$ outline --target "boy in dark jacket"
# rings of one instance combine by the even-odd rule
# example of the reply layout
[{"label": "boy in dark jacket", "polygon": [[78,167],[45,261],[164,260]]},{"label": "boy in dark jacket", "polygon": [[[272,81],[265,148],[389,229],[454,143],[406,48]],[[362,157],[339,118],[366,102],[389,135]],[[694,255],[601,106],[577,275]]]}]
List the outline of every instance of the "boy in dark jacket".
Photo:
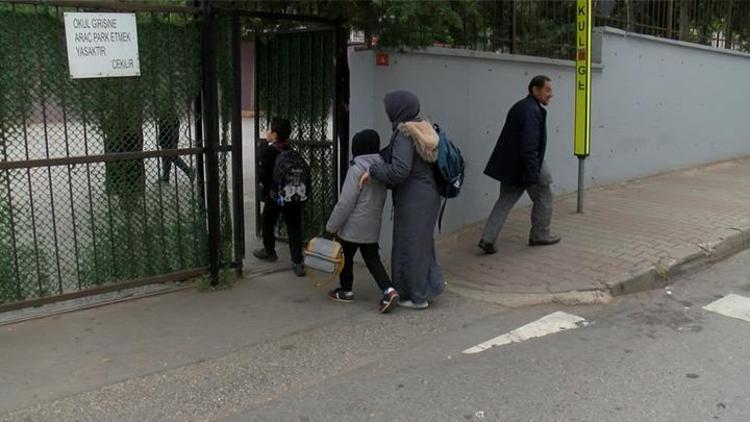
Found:
[{"label": "boy in dark jacket", "polygon": [[283,152],[290,149],[288,142],[291,132],[291,124],[287,119],[274,118],[271,123],[271,127],[266,136],[268,143],[260,149],[259,155],[260,178],[258,187],[261,191],[264,204],[262,219],[262,234],[264,247],[253,251],[253,255],[259,259],[272,262],[276,261],[278,257],[275,248],[275,229],[279,216],[282,216],[286,225],[294,273],[298,276],[305,276],[302,251],[302,204],[298,202],[287,202],[282,205],[277,203],[273,182],[274,169],[277,157]]}]

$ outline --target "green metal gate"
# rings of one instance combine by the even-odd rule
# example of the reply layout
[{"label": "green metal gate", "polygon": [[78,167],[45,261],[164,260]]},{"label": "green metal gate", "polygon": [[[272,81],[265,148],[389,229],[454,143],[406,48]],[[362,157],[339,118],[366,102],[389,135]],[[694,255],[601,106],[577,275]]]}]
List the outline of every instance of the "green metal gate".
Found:
[{"label": "green metal gate", "polygon": [[[232,218],[242,220],[241,212],[232,214],[228,183],[240,178],[229,178],[233,146],[222,122],[217,90],[232,90],[231,28],[217,28],[212,15],[198,8],[120,3],[18,0],[0,4],[0,206],[0,310],[142,284],[193,277],[242,260],[242,238],[232,236]],[[136,15],[141,76],[112,78],[72,79],[69,74],[63,15],[67,12],[128,12]]]},{"label": "green metal gate", "polygon": [[[265,135],[274,116],[289,119],[292,125],[291,146],[300,153],[310,165],[312,182],[310,199],[306,202],[303,224],[304,238],[308,239],[320,232],[337,199],[339,172],[339,117],[335,111],[336,97],[336,35],[333,27],[318,29],[306,28],[294,31],[257,36],[255,45],[256,81],[255,123],[256,148],[266,142]],[[256,222],[261,220],[261,198],[256,198]],[[280,226],[280,233],[283,237],[283,230]]]},{"label": "green metal gate", "polygon": [[[221,268],[241,268],[245,252],[243,200],[240,43],[243,36],[256,37],[259,47],[256,134],[265,129],[272,114],[288,117],[295,126],[293,143],[312,165],[313,197],[306,209],[307,236],[318,228],[336,200],[341,159],[346,164],[347,113],[339,105],[346,101],[348,78],[341,70],[346,61],[345,36],[340,27],[323,19],[265,15],[212,8],[211,1],[201,2],[202,8],[132,3],[43,0],[16,0],[0,3],[0,255],[0,311],[155,282],[184,279],[207,273],[216,281]],[[65,12],[119,12],[136,14],[141,75],[132,77],[72,79],[68,68],[64,21]],[[278,20],[295,21],[293,33],[278,34]]]}]

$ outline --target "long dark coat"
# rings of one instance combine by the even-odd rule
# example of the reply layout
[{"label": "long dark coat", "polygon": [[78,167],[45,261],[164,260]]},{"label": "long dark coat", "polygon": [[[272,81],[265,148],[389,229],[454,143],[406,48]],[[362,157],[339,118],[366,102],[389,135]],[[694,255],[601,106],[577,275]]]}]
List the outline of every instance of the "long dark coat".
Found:
[{"label": "long dark coat", "polygon": [[386,111],[393,125],[394,132],[390,146],[390,155],[386,163],[373,165],[369,170],[371,177],[393,188],[394,212],[393,245],[391,258],[392,268],[392,280],[402,299],[422,303],[435,297],[444,291],[445,280],[437,261],[434,237],[434,232],[441,202],[432,165],[423,160],[417,153],[412,139],[398,131],[397,124],[417,120],[419,112],[419,103],[417,97],[407,91],[397,91],[386,95],[385,100]]},{"label": "long dark coat", "polygon": [[507,115],[505,123],[494,150],[483,173],[492,178],[516,186],[530,186],[538,183],[541,166],[545,156],[546,148],[546,111],[534,97],[530,95],[513,105]]}]

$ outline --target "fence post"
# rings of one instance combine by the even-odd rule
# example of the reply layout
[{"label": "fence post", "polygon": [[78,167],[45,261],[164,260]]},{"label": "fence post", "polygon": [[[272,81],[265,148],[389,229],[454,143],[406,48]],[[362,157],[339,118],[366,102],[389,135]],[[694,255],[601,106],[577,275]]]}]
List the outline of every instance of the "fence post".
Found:
[{"label": "fence post", "polygon": [[689,32],[689,14],[690,0],[680,0],[680,4],[679,33],[679,38],[682,42],[688,40]]},{"label": "fence post", "polygon": [[238,15],[233,15],[231,26],[231,44],[233,72],[233,85],[234,89],[232,101],[231,131],[232,135],[232,182],[234,225],[234,258],[238,272],[242,272],[242,266],[245,253],[244,191],[243,170],[242,108],[241,63],[241,52],[240,21]]},{"label": "fence post", "polygon": [[733,0],[729,0],[725,18],[724,39],[724,48],[731,50],[733,45],[732,34],[733,5]]},{"label": "fence post", "polygon": [[674,26],[674,18],[673,20],[674,12],[674,0],[669,0],[668,4],[667,13],[667,38],[673,38]]},{"label": "fence post", "polygon": [[517,45],[517,20],[516,5],[516,1],[512,0],[511,3],[511,43],[510,54],[516,54],[517,52],[516,43]]},{"label": "fence post", "polygon": [[256,237],[260,237],[262,233],[262,219],[261,202],[265,199],[263,196],[263,190],[259,188],[257,177],[260,173],[259,162],[259,143],[262,136],[260,132],[260,126],[261,112],[259,87],[258,83],[259,65],[261,58],[260,50],[262,47],[261,42],[261,38],[256,34],[254,38],[254,52],[253,64],[255,68],[253,74],[254,79],[253,84],[253,90],[254,106],[253,110],[254,128],[254,133],[253,146],[255,154],[253,168],[254,173],[255,209],[255,215]]},{"label": "fence post", "polygon": [[334,142],[338,142],[339,166],[339,187],[343,186],[349,164],[349,134],[350,130],[349,123],[350,79],[347,47],[349,34],[343,22],[337,22],[335,39],[336,47],[336,74],[335,105],[336,103],[335,131]]},{"label": "fence post", "polygon": [[209,266],[212,285],[217,285],[220,267],[220,249],[221,245],[218,150],[219,142],[218,107],[218,97],[216,59],[216,30],[211,0],[201,0],[202,16],[202,63],[203,73],[202,106],[205,149],[206,186],[209,252]]}]

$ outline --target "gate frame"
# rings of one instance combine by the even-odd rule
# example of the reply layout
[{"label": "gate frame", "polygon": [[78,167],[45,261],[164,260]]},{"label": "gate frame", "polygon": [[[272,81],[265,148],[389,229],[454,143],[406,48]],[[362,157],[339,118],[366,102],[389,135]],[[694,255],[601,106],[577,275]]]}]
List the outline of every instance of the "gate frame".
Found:
[{"label": "gate frame", "polygon": [[[197,100],[193,114],[196,136],[194,141],[196,146],[166,150],[112,153],[15,161],[0,161],[0,171],[6,171],[15,169],[38,168],[91,163],[103,163],[137,159],[158,158],[187,155],[193,155],[196,159],[196,167],[209,173],[202,163],[204,155],[208,156],[208,149],[200,144],[205,134],[210,139],[209,134],[202,131],[205,114],[201,114],[202,104]],[[209,273],[213,276],[213,265],[185,269],[158,275],[120,281],[100,286],[38,298],[0,304],[0,313],[31,307],[36,307],[52,303],[148,285],[184,280]],[[10,4],[67,8],[73,8],[87,11],[125,13],[169,13],[193,16],[203,21],[205,16],[202,9],[194,6],[170,5],[157,5],[138,3],[123,3],[112,1],[94,0],[90,1],[76,0],[10,0]],[[200,196],[205,197],[205,184],[200,183],[204,171],[198,171],[198,182],[196,186]],[[217,269],[216,277],[212,277],[212,283],[219,278]],[[218,247],[216,253],[216,265],[218,269]],[[216,206],[218,211],[218,186],[216,190],[217,197]],[[219,239],[219,229],[213,234]],[[207,79],[203,75],[201,83]],[[218,122],[216,137],[218,142]],[[218,162],[216,168],[218,182]],[[217,214],[216,221],[220,222]],[[206,202],[206,209],[210,208]],[[204,35],[201,30],[202,40]]]},{"label": "gate frame", "polygon": [[[349,75],[346,36],[344,21],[336,21],[317,16],[280,14],[244,11],[215,7],[213,0],[194,0],[192,5],[158,5],[97,0],[11,0],[15,4],[73,8],[90,11],[107,11],[125,13],[153,12],[190,15],[199,19],[201,42],[201,92],[193,111],[195,138],[193,147],[167,150],[116,153],[101,155],[0,162],[0,171],[30,167],[48,167],[73,164],[194,155],[199,170],[196,187],[205,201],[208,242],[209,265],[170,273],[123,281],[67,293],[0,305],[0,312],[9,311],[141,286],[182,280],[208,273],[212,285],[218,284],[221,267],[220,249],[221,245],[220,207],[219,152],[232,152],[233,226],[234,259],[229,265],[241,273],[245,252],[241,98],[241,62],[240,57],[241,35],[240,16],[272,20],[289,20],[327,25],[335,32],[335,91],[333,136],[334,160],[338,159],[337,195],[348,168],[349,102]],[[215,17],[218,12],[231,14],[231,43],[234,90],[232,99],[231,130],[232,144],[220,146],[217,62],[216,58],[217,32]]]},{"label": "gate frame", "polygon": [[[242,134],[241,99],[240,37],[241,28],[240,17],[282,21],[291,21],[321,25],[334,33],[334,80],[333,129],[332,141],[337,174],[336,191],[337,196],[345,180],[349,165],[349,120],[350,78],[348,56],[348,36],[345,25],[346,21],[326,18],[319,16],[246,11],[228,8],[214,7],[215,12],[231,14],[232,18],[232,45],[234,65],[234,80],[235,92],[233,98],[232,123],[233,153],[233,184],[235,199],[234,215],[242,215],[242,225],[236,224],[234,236],[235,244],[235,260],[241,262],[245,255],[244,211],[244,199],[237,200],[237,195],[243,193],[243,182],[240,174],[238,178],[234,171],[242,166],[242,142],[234,143],[234,139],[241,139]],[[255,138],[253,144],[257,151],[257,141],[259,137],[260,123],[256,112],[254,119]],[[256,226],[261,220],[261,210],[258,204],[260,201],[256,190],[255,207],[255,216]],[[258,89],[257,84],[252,93],[256,110],[259,104]],[[256,47],[254,65],[257,65],[257,47],[260,36],[256,34],[254,38]],[[252,171],[257,175],[257,159]],[[290,32],[275,32],[276,35]],[[256,229],[256,236],[259,229],[259,225]],[[293,31],[297,32],[312,32],[310,31]],[[254,75],[257,79],[257,69]],[[239,180],[239,186],[235,183]],[[208,2],[213,0],[202,0]]]}]

